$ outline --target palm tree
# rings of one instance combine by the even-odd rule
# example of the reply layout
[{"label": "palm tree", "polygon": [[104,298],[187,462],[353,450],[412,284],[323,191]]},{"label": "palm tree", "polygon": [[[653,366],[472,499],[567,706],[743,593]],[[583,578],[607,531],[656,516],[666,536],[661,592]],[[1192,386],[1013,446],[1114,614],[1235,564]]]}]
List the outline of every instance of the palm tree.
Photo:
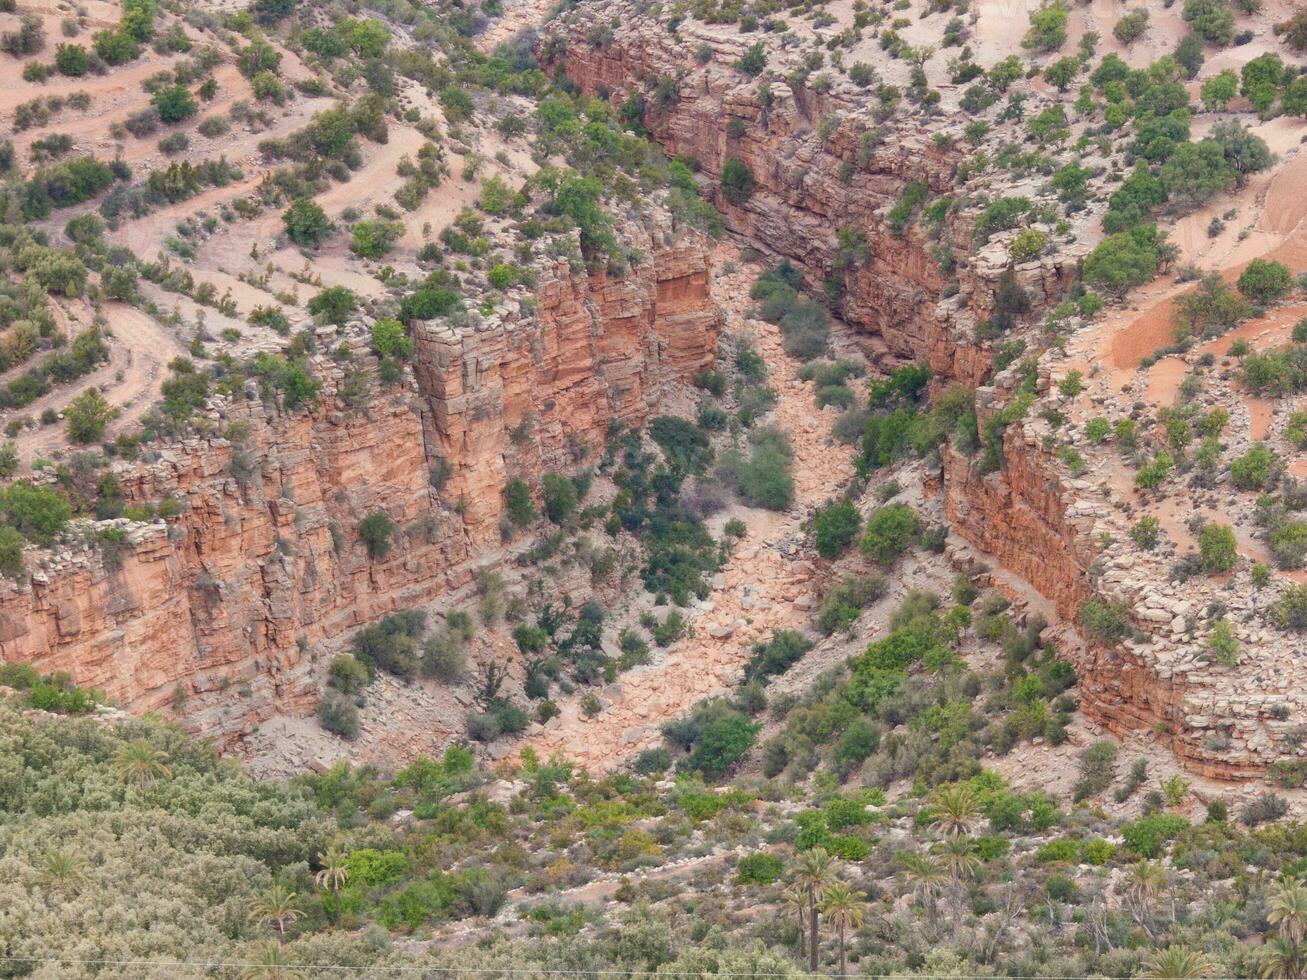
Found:
[{"label": "palm tree", "polygon": [[981,862],[975,852],[974,842],[967,836],[954,836],[940,843],[935,849],[944,867],[956,884],[965,878],[969,878],[979,869]]},{"label": "palm tree", "polygon": [[837,881],[827,886],[822,900],[821,911],[835,926],[838,934],[840,975],[844,976],[846,972],[845,941],[847,928],[857,929],[861,927],[866,906],[865,893],[854,890],[844,882]]},{"label": "palm tree", "polygon": [[943,786],[936,792],[933,807],[935,812],[932,820],[947,836],[959,836],[968,834],[981,815],[979,801],[973,789],[966,784],[956,783]]},{"label": "palm tree", "polygon": [[1270,938],[1261,949],[1262,969],[1262,976],[1268,978],[1289,978],[1295,980],[1304,976],[1304,959],[1301,945],[1281,936]]},{"label": "palm tree", "polygon": [[1270,909],[1267,919],[1272,924],[1277,925],[1280,935],[1296,945],[1301,944],[1307,933],[1307,887],[1295,879],[1290,878],[1280,882],[1270,894],[1268,902]]},{"label": "palm tree", "polygon": [[1206,954],[1199,950],[1194,950],[1182,945],[1174,945],[1154,953],[1145,964],[1142,976],[1151,980],[1188,980],[1212,976],[1215,971],[1215,966]]},{"label": "palm tree", "polygon": [[928,855],[915,853],[900,855],[900,861],[904,868],[905,875],[912,883],[913,894],[926,908],[928,919],[934,927],[937,911],[936,904],[945,884],[945,876],[938,862]]},{"label": "palm tree", "polygon": [[262,921],[276,928],[280,939],[284,939],[286,928],[302,917],[304,913],[297,905],[295,892],[280,884],[274,884],[254,900],[248,916],[253,921]]},{"label": "palm tree", "polygon": [[157,748],[145,739],[137,739],[121,745],[115,753],[113,764],[119,781],[136,787],[143,790],[151,788],[161,779],[171,779],[172,775],[167,763],[169,758],[167,753]]},{"label": "palm tree", "polygon": [[806,928],[809,902],[806,890],[795,884],[785,889],[782,895],[783,904],[789,913],[796,916],[799,924],[799,955],[801,959],[806,955]]},{"label": "palm tree", "polygon": [[1145,860],[1141,860],[1130,867],[1127,873],[1128,888],[1135,907],[1135,918],[1140,927],[1152,938],[1152,933],[1147,922],[1152,903],[1161,892],[1166,883],[1167,877],[1165,868],[1161,864]]},{"label": "palm tree", "polygon": [[324,854],[319,854],[318,858],[321,868],[315,875],[315,881],[319,887],[332,893],[334,901],[333,923],[339,923],[340,907],[339,889],[348,881],[349,873],[345,856],[335,848],[331,848]]},{"label": "palm tree", "polygon": [[816,973],[818,966],[818,905],[826,890],[835,880],[832,856],[823,848],[815,847],[801,854],[794,872],[793,883],[805,893],[808,901],[809,923],[809,952],[810,971]]},{"label": "palm tree", "polygon": [[54,850],[45,855],[43,861],[44,866],[41,878],[51,890],[75,893],[79,890],[86,861],[79,855],[61,850]]},{"label": "palm tree", "polygon": [[249,964],[241,974],[241,980],[280,980],[289,976],[298,975],[299,971],[287,965],[282,962],[280,945],[272,944],[263,950],[256,962]]}]

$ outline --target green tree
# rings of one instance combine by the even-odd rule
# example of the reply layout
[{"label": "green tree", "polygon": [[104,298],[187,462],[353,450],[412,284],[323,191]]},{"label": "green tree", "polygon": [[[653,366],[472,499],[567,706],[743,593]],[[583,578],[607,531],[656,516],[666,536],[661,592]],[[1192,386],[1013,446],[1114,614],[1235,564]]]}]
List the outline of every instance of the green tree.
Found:
[{"label": "green tree", "polygon": [[372,348],[383,357],[407,358],[412,353],[412,341],[405,326],[399,321],[392,318],[383,318],[376,321],[371,329]]},{"label": "green tree", "polygon": [[849,929],[857,929],[861,927],[866,909],[865,894],[855,890],[842,881],[835,881],[826,887],[821,902],[821,913],[836,927],[839,950],[839,972],[841,976],[846,975],[846,934]]},{"label": "green tree", "polygon": [[740,159],[732,157],[724,163],[721,175],[721,185],[724,198],[733,205],[741,205],[750,199],[754,191],[755,181],[750,168]]},{"label": "green tree", "polygon": [[735,65],[738,70],[751,77],[759,76],[766,67],[766,56],[763,42],[757,42],[748,48]]},{"label": "green tree", "polygon": [[0,573],[13,579],[18,579],[23,575],[25,568],[23,557],[23,549],[25,545],[25,539],[15,528],[7,526],[0,526]]},{"label": "green tree", "polygon": [[363,541],[369,558],[373,560],[384,559],[392,550],[392,537],[397,529],[397,525],[384,510],[377,509],[371,512],[362,519],[358,526],[359,537]]},{"label": "green tree", "polygon": [[530,489],[523,480],[515,478],[508,481],[503,492],[505,511],[512,523],[520,528],[527,527],[537,519],[538,514],[531,496]]},{"label": "green tree", "polygon": [[1224,111],[1228,105],[1234,98],[1238,91],[1239,77],[1233,70],[1227,69],[1203,81],[1200,91],[1200,96],[1205,107],[1211,111]]},{"label": "green tree", "polygon": [[107,424],[114,414],[114,410],[99,392],[93,388],[88,388],[81,393],[66,407],[65,414],[69,438],[75,443],[85,444],[97,441],[103,437]]},{"label": "green tree", "polygon": [[61,74],[71,77],[79,77],[86,74],[90,66],[89,55],[85,47],[78,44],[61,44],[56,47],[55,64]]},{"label": "green tree", "polygon": [[1119,19],[1113,29],[1114,36],[1123,44],[1129,47],[1145,33],[1149,19],[1148,9],[1140,7],[1126,12]]},{"label": "green tree", "polygon": [[819,914],[820,904],[828,888],[837,881],[834,863],[829,853],[819,845],[800,853],[792,873],[792,881],[807,897],[809,928],[808,950],[809,954],[809,971],[815,974],[818,967],[819,939]]},{"label": "green tree", "polygon": [[333,286],[322,290],[309,301],[308,308],[313,315],[321,317],[325,322],[341,326],[358,307],[357,297],[352,290],[342,286]]},{"label": "green tree", "polygon": [[545,512],[550,521],[556,524],[563,524],[574,514],[578,505],[578,495],[574,481],[565,475],[556,473],[546,473],[542,478],[542,496]]},{"label": "green tree", "polygon": [[357,254],[366,258],[379,258],[388,253],[403,234],[405,229],[401,222],[381,220],[363,220],[354,225],[352,231],[353,238],[351,249]]},{"label": "green tree", "polygon": [[332,224],[325,212],[316,202],[306,197],[299,197],[294,200],[282,216],[287,236],[297,244],[308,247],[317,247],[331,231]]},{"label": "green tree", "polygon": [[813,524],[815,543],[818,552],[823,558],[834,559],[844,552],[856,538],[861,527],[861,517],[855,505],[847,499],[842,499],[824,506],[815,516]]},{"label": "green tree", "polygon": [[172,774],[168,765],[169,755],[143,738],[121,743],[116,751],[113,760],[113,765],[119,781],[143,790],[152,789],[159,781],[172,779]]},{"label": "green tree", "polygon": [[163,123],[175,123],[190,118],[198,111],[198,104],[184,85],[175,84],[159,89],[154,95],[152,101]]},{"label": "green tree", "polygon": [[889,566],[915,542],[920,529],[920,519],[915,510],[905,504],[898,503],[884,506],[875,511],[868,521],[862,542],[862,550],[878,564]]},{"label": "green tree", "polygon": [[1275,102],[1285,78],[1285,65],[1276,53],[1267,53],[1251,59],[1244,64],[1241,71],[1240,93],[1248,98],[1257,112],[1264,116]]},{"label": "green tree", "polygon": [[1044,71],[1044,79],[1059,91],[1066,92],[1082,69],[1083,65],[1077,57],[1066,56],[1051,63]]},{"label": "green tree", "polygon": [[1293,275],[1285,265],[1277,261],[1269,261],[1258,258],[1251,261],[1241,274],[1237,282],[1239,291],[1256,303],[1265,304],[1281,298],[1289,293],[1294,284]]},{"label": "green tree", "polygon": [[0,508],[9,524],[26,537],[43,544],[47,543],[64,528],[71,516],[72,510],[71,505],[65,496],[49,486],[36,486],[28,481],[21,480],[7,486],[0,493]]},{"label": "green tree", "polygon": [[1051,51],[1060,49],[1067,39],[1068,10],[1062,0],[1051,0],[1029,15],[1030,27],[1022,41],[1022,47],[1039,52]]},{"label": "green tree", "polygon": [[300,908],[294,891],[279,883],[274,883],[252,902],[249,912],[249,920],[256,922],[261,922],[275,929],[280,940],[284,940],[287,928],[303,917],[304,913]]},{"label": "green tree", "polygon": [[1226,525],[1210,523],[1203,527],[1199,535],[1199,553],[1202,566],[1207,572],[1215,574],[1233,569],[1238,560],[1237,542],[1232,528]]},{"label": "green tree", "polygon": [[1227,46],[1234,38],[1234,19],[1226,0],[1185,0],[1182,16],[1188,22],[1195,33],[1210,43],[1220,46]]},{"label": "green tree", "polygon": [[333,922],[338,923],[340,918],[340,890],[349,880],[349,871],[346,856],[334,847],[317,856],[320,870],[315,873],[314,878],[319,888],[330,892],[333,898]]}]

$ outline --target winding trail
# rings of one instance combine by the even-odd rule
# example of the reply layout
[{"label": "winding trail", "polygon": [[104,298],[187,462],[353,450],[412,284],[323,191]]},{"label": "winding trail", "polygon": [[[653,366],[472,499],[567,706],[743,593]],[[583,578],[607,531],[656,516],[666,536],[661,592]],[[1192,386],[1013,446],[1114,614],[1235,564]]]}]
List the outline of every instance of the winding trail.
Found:
[{"label": "winding trail", "polygon": [[[111,323],[110,359],[96,370],[73,383],[59,387],[21,409],[6,414],[3,418],[24,415],[37,417],[47,408],[61,413],[76,396],[89,388],[97,387],[111,404],[123,410],[110,424],[106,436],[111,438],[138,420],[158,396],[167,364],[174,356],[185,353],[185,348],[171,333],[142,311],[123,303],[105,303],[105,313]],[[20,457],[28,466],[33,459],[69,446],[64,426],[56,424],[23,430],[15,439]]]}]

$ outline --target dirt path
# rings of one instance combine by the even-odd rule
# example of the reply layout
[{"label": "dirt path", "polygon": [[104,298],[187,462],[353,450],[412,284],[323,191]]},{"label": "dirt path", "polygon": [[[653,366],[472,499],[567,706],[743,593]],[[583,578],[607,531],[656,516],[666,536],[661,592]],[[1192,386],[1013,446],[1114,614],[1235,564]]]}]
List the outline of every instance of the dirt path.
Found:
[{"label": "dirt path", "polygon": [[[631,670],[602,694],[612,703],[594,718],[585,718],[577,699],[562,706],[562,714],[526,743],[543,756],[558,750],[590,769],[605,770],[643,749],[661,744],[660,726],[704,698],[727,692],[737,679],[754,643],[770,638],[777,629],[803,629],[809,622],[811,565],[784,557],[782,543],[799,537],[806,509],[821,503],[854,474],[850,450],[828,444],[835,414],[816,410],[811,383],[798,380],[796,363],[781,349],[779,331],[772,325],[743,318],[752,269],[715,279],[714,295],[728,317],[728,330],[752,335],[769,368],[769,382],[780,398],[772,421],[789,435],[795,455],[796,505],[787,513],[739,509],[750,531],[722,572],[710,601],[689,617],[693,634],[670,646],[660,662]],[[714,530],[730,515],[717,515]]]},{"label": "dirt path", "polygon": [[[81,392],[91,387],[98,387],[110,403],[122,409],[121,414],[111,423],[107,436],[111,437],[137,421],[156,398],[169,360],[186,351],[178,340],[149,316],[133,307],[119,303],[107,303],[104,309],[114,336],[109,340],[111,359],[95,371],[72,384],[60,387],[21,409],[9,414],[37,417],[47,408],[60,412]],[[24,430],[16,439],[20,458],[29,466],[32,460],[65,447],[68,443],[64,425],[58,424]]]}]

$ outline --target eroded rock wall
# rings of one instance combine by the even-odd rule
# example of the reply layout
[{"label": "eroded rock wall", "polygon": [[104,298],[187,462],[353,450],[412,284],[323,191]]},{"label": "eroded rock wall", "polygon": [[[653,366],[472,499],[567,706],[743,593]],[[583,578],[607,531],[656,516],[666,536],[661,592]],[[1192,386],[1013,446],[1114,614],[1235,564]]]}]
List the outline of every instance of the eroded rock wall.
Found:
[{"label": "eroded rock wall", "polygon": [[[182,511],[166,523],[119,522],[127,541],[107,547],[95,543],[96,527],[83,529],[87,543],[46,554],[27,582],[0,584],[0,661],[32,663],[41,672],[66,671],[81,685],[96,687],[132,711],[157,710],[183,719],[192,729],[230,742],[276,711],[307,712],[317,701],[314,662],[326,641],[389,612],[418,605],[469,581],[477,564],[493,561],[503,485],[511,475],[534,481],[545,468],[568,468],[602,444],[611,423],[639,424],[656,411],[671,387],[715,360],[719,316],[707,293],[712,259],[702,237],[660,229],[647,241],[644,261],[621,279],[558,266],[540,277],[535,315],[510,322],[492,316],[455,332],[417,323],[414,372],[389,390],[375,384],[363,404],[350,408],[336,395],[345,370],[328,356],[314,362],[324,393],[314,411],[285,411],[255,396],[214,402],[209,411],[214,430],[237,438],[197,438],[169,446],[149,463],[119,467],[126,497],[134,501],[178,500]],[[370,559],[356,529],[365,514],[381,509],[398,525],[389,555]],[[352,338],[355,364],[374,372],[362,330]]]},{"label": "eroded rock wall", "polygon": [[[831,305],[842,318],[862,331],[869,354],[928,362],[940,377],[978,385],[992,369],[992,348],[972,340],[975,321],[991,312],[995,286],[1007,263],[972,261],[969,217],[951,214],[941,227],[928,227],[919,214],[901,231],[891,227],[886,216],[910,184],[921,184],[932,201],[955,193],[954,174],[963,150],[931,140],[931,133],[913,122],[878,122],[869,108],[875,99],[844,80],[821,92],[806,84],[749,79],[732,66],[752,40],[747,34],[729,40],[693,21],[681,23],[674,38],[661,23],[642,15],[622,16],[602,46],[586,41],[593,24],[609,25],[611,10],[584,6],[553,27],[555,41],[542,44],[541,55],[587,94],[608,94],[616,103],[642,98],[644,126],[667,154],[694,159],[702,174],[701,186],[720,209],[728,230],[764,253],[788,259],[801,270],[815,294],[821,295],[829,279],[839,286]],[[1017,271],[1038,309],[1059,297],[1075,265],[1051,257]],[[722,194],[720,176],[730,159],[743,161],[756,183],[748,199],[734,204]],[[714,53],[704,64],[691,54],[704,44]]]}]

